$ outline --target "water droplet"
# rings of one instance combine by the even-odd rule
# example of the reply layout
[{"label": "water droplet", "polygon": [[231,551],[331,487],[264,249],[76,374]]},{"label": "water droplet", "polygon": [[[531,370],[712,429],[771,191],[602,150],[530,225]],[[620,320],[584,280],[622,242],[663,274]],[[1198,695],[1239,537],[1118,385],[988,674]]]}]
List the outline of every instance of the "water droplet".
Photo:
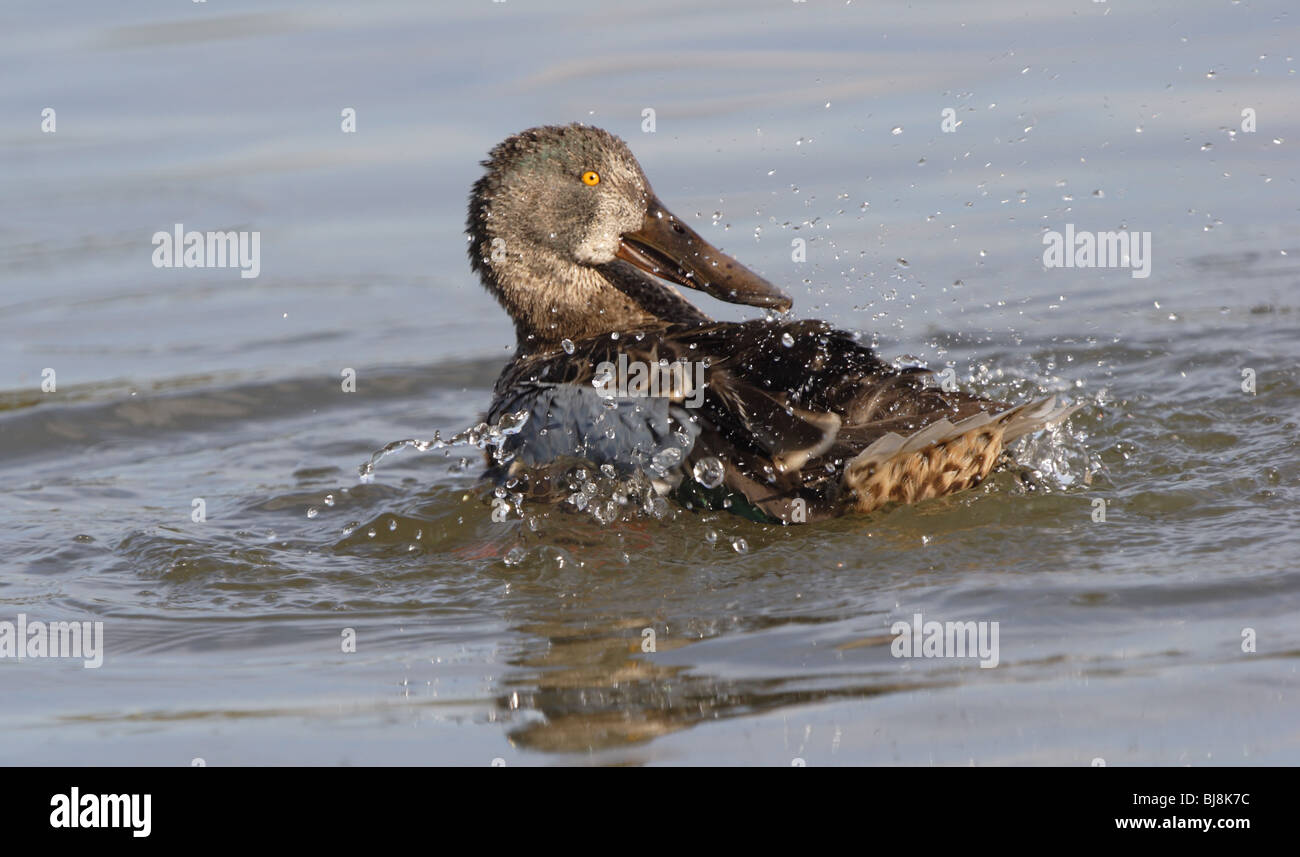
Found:
[{"label": "water droplet", "polygon": [[736,538],[732,543],[732,547],[737,553],[742,554],[747,553],[749,548],[745,539],[741,538]]},{"label": "water droplet", "polygon": [[892,128],[890,133],[893,135],[900,135],[903,131],[903,126],[896,126]]},{"label": "water droplet", "polygon": [[564,351],[569,354],[573,354],[575,350],[575,344],[569,339],[566,338],[561,341],[561,345]]},{"label": "water droplet", "polygon": [[526,555],[526,551],[521,547],[516,546],[510,549],[505,555],[503,559],[504,563],[508,566],[514,566],[520,564],[524,559]]},{"label": "water droplet", "polygon": [[782,336],[781,341],[784,346],[788,348],[793,346],[794,342],[794,338],[789,332],[785,332]]},{"label": "water droplet", "polygon": [[319,513],[319,509],[316,507],[309,507],[306,513],[307,518],[311,519],[317,517]]},{"label": "water droplet", "polygon": [[718,487],[723,481],[725,473],[725,468],[723,464],[718,458],[712,456],[699,460],[693,467],[693,475],[696,481],[705,487],[711,489]]},{"label": "water droplet", "polygon": [[662,476],[673,468],[681,461],[682,451],[677,447],[667,447],[654,455],[651,462],[653,469]]}]

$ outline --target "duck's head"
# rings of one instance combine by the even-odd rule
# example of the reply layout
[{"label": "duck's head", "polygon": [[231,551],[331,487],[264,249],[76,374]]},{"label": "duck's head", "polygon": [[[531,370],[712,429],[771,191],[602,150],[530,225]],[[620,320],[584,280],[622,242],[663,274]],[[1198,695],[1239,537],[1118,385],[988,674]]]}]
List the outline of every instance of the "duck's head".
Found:
[{"label": "duck's head", "polygon": [[667,321],[708,320],[667,283],[696,288],[724,301],[785,310],[792,302],[769,283],[711,245],[662,206],[624,141],[600,129],[576,125],[536,127],[497,144],[483,164],[488,171],[472,188],[468,226],[471,263],[516,323],[521,349],[550,347],[566,338],[575,339]]}]

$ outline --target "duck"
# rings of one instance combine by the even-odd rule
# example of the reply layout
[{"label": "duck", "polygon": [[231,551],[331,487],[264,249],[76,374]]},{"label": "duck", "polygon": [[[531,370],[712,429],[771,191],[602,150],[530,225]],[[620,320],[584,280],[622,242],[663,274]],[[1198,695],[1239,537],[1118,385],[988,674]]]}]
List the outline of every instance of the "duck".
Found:
[{"label": "duck", "polygon": [[[516,350],[494,385],[487,423],[507,427],[487,457],[486,481],[520,495],[558,500],[571,487],[596,476],[640,477],[647,490],[692,510],[724,510],[768,524],[802,524],[929,500],[974,488],[1009,459],[1008,443],[1064,421],[1075,409],[1048,397],[1017,404],[995,401],[937,383],[934,372],[922,366],[896,367],[877,356],[857,335],[820,320],[793,318],[791,297],[711,244],[661,202],[625,141],[600,128],[576,123],[536,127],[512,135],[492,148],[470,193],[467,229],[470,266],[515,324]],[[763,317],[736,322],[713,320],[684,296],[682,289],[698,291],[725,302],[763,309]]]}]

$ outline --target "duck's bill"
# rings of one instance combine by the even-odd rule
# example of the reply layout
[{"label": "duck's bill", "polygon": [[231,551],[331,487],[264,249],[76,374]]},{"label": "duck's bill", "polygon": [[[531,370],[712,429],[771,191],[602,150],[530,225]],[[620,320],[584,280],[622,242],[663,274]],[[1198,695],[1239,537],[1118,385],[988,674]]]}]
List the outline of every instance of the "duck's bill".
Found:
[{"label": "duck's bill", "polygon": [[774,286],[710,244],[668,211],[657,199],[652,197],[641,229],[622,235],[617,256],[622,259],[655,276],[683,286],[700,290],[723,301],[777,309],[783,311],[791,307],[792,301]]}]

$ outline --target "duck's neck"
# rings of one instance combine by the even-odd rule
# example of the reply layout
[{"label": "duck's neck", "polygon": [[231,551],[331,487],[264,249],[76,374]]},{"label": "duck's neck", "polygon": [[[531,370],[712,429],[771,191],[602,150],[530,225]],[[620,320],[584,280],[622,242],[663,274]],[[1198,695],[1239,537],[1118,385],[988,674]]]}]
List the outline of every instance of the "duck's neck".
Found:
[{"label": "duck's neck", "polygon": [[507,256],[477,266],[486,287],[493,293],[515,322],[519,351],[527,353],[558,348],[564,339],[575,340],[680,322],[706,322],[711,320],[672,289],[661,285],[621,260],[596,268],[535,256]]}]

